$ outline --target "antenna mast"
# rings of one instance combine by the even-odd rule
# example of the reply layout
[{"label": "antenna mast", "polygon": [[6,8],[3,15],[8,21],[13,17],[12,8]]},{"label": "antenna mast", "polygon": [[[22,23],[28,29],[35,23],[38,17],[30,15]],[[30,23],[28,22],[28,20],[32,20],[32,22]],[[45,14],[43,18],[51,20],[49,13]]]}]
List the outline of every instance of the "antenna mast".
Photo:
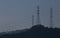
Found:
[{"label": "antenna mast", "polygon": [[53,15],[52,11],[53,11],[51,7],[50,10],[50,28],[53,28]]},{"label": "antenna mast", "polygon": [[39,4],[37,7],[37,24],[40,24],[40,19],[39,16],[40,18],[39,13],[40,15],[39,10]]},{"label": "antenna mast", "polygon": [[34,24],[34,15],[32,15],[32,27]]}]

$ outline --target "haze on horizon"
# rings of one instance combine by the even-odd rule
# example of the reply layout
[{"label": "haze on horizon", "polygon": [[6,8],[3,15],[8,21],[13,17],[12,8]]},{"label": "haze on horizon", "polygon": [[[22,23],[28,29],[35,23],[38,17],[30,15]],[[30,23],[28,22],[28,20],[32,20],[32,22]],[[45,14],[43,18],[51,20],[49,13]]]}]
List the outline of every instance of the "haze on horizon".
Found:
[{"label": "haze on horizon", "polygon": [[15,30],[19,29],[30,28],[32,25],[32,14],[36,15],[35,16],[35,25],[36,23],[36,18],[37,10],[36,12],[38,3],[40,7],[40,12],[41,16],[40,14],[41,21],[41,25],[42,24],[49,27],[49,23],[50,17],[49,19],[50,15],[50,9],[52,6],[53,10],[53,15],[54,27],[59,27],[60,29],[60,0],[0,0],[0,32],[11,30]]}]

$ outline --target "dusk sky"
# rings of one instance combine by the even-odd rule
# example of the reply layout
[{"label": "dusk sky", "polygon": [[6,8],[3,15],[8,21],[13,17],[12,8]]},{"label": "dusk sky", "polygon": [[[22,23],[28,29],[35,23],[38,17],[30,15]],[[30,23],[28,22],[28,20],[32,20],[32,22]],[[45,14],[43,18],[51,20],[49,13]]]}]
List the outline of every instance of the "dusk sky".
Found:
[{"label": "dusk sky", "polygon": [[49,24],[50,18],[50,9],[52,6],[53,10],[53,15],[54,27],[60,27],[60,0],[0,0],[0,32],[8,31],[9,29],[9,31],[22,29],[26,28],[30,28],[32,25],[32,15],[36,16],[35,17],[35,25],[36,23],[37,8],[37,5],[41,6],[40,7],[40,12],[41,24],[45,25],[43,26],[48,26],[49,27],[50,22]]}]

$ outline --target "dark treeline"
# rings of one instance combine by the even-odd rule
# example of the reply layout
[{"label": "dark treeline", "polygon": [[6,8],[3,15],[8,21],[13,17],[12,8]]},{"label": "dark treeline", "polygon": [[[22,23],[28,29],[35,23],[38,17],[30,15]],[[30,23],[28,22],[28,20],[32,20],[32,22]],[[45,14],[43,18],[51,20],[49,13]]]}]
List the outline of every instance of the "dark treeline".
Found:
[{"label": "dark treeline", "polygon": [[1,38],[59,38],[60,36],[60,28],[51,28],[45,27],[42,25],[36,25],[34,26],[29,29],[26,29],[28,30],[23,32],[12,34],[14,33],[10,34],[5,34],[1,36],[0,37]]}]

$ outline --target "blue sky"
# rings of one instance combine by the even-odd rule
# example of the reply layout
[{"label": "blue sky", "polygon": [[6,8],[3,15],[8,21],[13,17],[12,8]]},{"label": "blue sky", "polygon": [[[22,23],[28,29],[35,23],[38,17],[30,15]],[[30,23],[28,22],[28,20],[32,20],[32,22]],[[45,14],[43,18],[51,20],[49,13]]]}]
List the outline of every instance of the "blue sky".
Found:
[{"label": "blue sky", "polygon": [[28,28],[32,26],[32,22],[31,24],[32,20],[32,14],[35,15],[35,25],[36,23],[36,19],[37,9],[37,5],[41,6],[40,7],[40,12],[41,24],[42,24],[49,27],[49,23],[50,17],[49,19],[50,15],[49,17],[50,13],[50,9],[52,6],[53,10],[53,15],[54,27],[60,27],[60,0],[0,0],[0,32],[6,31],[11,30],[9,31],[14,30],[21,29]]}]

